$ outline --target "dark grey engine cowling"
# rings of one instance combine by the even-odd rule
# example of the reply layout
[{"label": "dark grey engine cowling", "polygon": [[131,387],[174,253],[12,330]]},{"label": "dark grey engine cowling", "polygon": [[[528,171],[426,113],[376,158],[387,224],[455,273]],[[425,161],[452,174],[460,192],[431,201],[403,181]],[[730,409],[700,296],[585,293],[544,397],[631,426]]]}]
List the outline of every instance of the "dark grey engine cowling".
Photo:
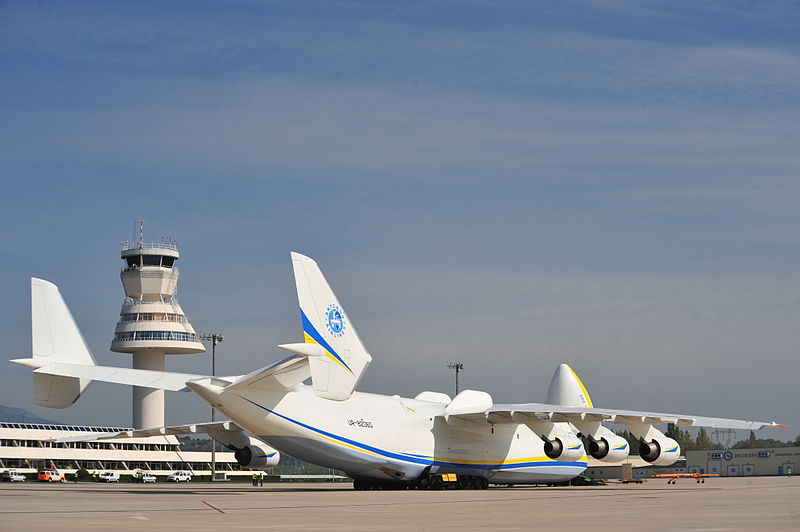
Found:
[{"label": "dark grey engine cowling", "polygon": [[255,445],[248,445],[235,451],[234,456],[236,460],[241,466],[257,468],[270,467],[277,465],[279,458],[279,453],[271,449],[267,450]]},{"label": "dark grey engine cowling", "polygon": [[673,464],[680,457],[680,446],[674,439],[665,436],[654,438],[649,442],[644,439],[640,440],[639,453],[642,459],[651,464],[664,466]]},{"label": "dark grey engine cowling", "polygon": [[570,435],[560,435],[551,440],[544,438],[544,451],[546,456],[554,460],[565,461],[573,461],[580,458],[585,454],[581,440],[574,436]]}]

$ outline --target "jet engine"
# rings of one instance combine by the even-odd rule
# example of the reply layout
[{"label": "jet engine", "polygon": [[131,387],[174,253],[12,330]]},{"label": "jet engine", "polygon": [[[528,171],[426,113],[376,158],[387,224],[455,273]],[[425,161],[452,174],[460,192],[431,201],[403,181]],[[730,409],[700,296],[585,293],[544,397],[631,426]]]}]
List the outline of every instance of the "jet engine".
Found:
[{"label": "jet engine", "polygon": [[544,449],[546,456],[552,459],[562,461],[574,461],[579,459],[584,456],[584,451],[582,441],[573,435],[560,435],[551,440],[545,438]]},{"label": "jet engine", "polygon": [[629,454],[629,447],[628,443],[624,438],[614,435],[609,434],[595,439],[590,437],[588,448],[589,454],[594,458],[606,462],[616,463],[625,460]]},{"label": "jet engine", "polygon": [[643,439],[640,440],[639,451],[639,455],[646,461],[654,465],[663,466],[667,466],[676,462],[680,454],[680,446],[675,440],[664,436],[659,436],[654,438],[649,442]]},{"label": "jet engine", "polygon": [[273,449],[269,448],[265,449],[259,446],[251,444],[235,451],[234,456],[236,460],[241,466],[257,468],[262,468],[273,467],[278,464],[280,457],[279,453]]}]

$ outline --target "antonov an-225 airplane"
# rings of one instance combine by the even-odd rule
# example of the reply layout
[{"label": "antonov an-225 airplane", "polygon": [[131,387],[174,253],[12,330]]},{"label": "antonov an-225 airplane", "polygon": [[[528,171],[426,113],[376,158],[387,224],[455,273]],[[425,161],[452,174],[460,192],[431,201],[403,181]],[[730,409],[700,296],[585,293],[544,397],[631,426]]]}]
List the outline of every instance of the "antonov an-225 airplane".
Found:
[{"label": "antonov an-225 airplane", "polygon": [[479,489],[494,484],[559,483],[575,477],[587,467],[587,455],[606,462],[619,462],[629,457],[629,443],[601,423],[624,424],[639,441],[637,453],[650,464],[671,465],[680,456],[679,444],[654,427],[668,422],[684,426],[748,429],[782,426],[772,423],[600,408],[594,406],[584,385],[568,364],[559,365],[551,381],[546,403],[494,404],[489,393],[467,389],[452,398],[443,393],[425,391],[413,398],[365,393],[354,391],[372,358],[315,261],[303,255],[291,253],[305,342],[280,345],[290,356],[244,376],[219,377],[97,366],[55,284],[32,278],[32,358],[13,360],[34,370],[35,400],[41,405],[63,409],[76,401],[92,380],[176,391],[190,389],[232,421],[135,430],[86,439],[113,439],[164,434],[206,433],[236,452],[236,459],[244,466],[263,468],[278,464],[279,451],[308,462],[343,471],[354,479],[355,490],[400,487],[429,488],[436,475],[456,476],[458,488]]}]

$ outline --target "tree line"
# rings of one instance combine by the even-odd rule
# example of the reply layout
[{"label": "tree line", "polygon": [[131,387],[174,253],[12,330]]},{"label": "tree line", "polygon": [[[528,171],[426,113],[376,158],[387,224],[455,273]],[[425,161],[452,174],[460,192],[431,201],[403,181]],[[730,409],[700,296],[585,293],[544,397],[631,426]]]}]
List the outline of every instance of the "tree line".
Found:
[{"label": "tree line", "polygon": [[[724,449],[723,445],[712,441],[705,427],[700,427],[696,437],[692,437],[688,430],[682,430],[674,424],[668,424],[665,435],[673,439],[680,445],[682,452],[693,450],[711,450]],[[800,434],[795,440],[783,441],[770,438],[756,438],[755,432],[751,431],[749,437],[744,440],[736,442],[731,448],[736,449],[765,448],[800,446]],[[639,443],[637,438],[627,430],[615,433],[627,440],[632,450],[637,451]]]}]

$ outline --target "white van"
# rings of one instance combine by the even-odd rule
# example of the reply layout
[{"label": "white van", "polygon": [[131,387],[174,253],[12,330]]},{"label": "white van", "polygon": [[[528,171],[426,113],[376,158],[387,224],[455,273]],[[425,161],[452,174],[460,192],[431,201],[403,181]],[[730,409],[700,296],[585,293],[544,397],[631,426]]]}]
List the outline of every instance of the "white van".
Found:
[{"label": "white van", "polygon": [[120,476],[118,472],[111,471],[107,471],[102,473],[98,476],[98,481],[103,482],[119,482]]},{"label": "white van", "polygon": [[178,471],[168,476],[167,480],[171,482],[190,482],[192,478],[192,474],[187,471]]},{"label": "white van", "polygon": [[16,482],[25,482],[25,476],[21,475],[14,469],[10,469],[3,472],[1,477],[3,481]]},{"label": "white van", "polygon": [[132,479],[134,482],[149,483],[156,483],[156,477],[152,474],[146,471],[141,470],[137,470],[132,474]]}]

